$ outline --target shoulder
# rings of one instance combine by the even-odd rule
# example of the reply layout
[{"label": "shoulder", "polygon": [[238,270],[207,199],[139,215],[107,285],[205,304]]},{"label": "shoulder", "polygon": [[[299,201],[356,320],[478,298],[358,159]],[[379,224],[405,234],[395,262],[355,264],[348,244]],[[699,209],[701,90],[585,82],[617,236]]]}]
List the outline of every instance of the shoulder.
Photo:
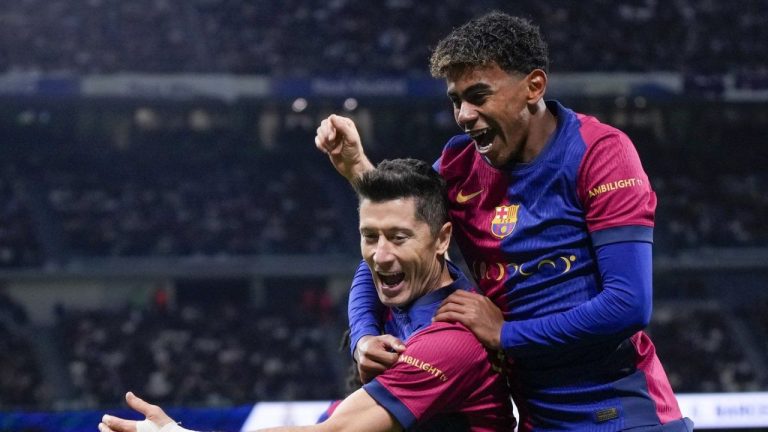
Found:
[{"label": "shoulder", "polygon": [[576,118],[578,121],[580,135],[588,148],[596,144],[607,141],[611,141],[625,143],[631,145],[631,141],[627,135],[616,127],[601,122],[596,118],[585,114],[575,113]]},{"label": "shoulder", "polygon": [[445,145],[443,151],[444,153],[449,150],[455,150],[462,149],[466,147],[472,143],[471,138],[466,134],[458,134],[451,137]]},{"label": "shoulder", "polygon": [[439,166],[435,167],[441,175],[450,177],[452,172],[458,173],[462,172],[466,173],[465,169],[467,164],[474,164],[474,153],[473,142],[469,136],[465,134],[462,134],[451,137],[445,145],[440,156]]},{"label": "shoulder", "polygon": [[432,358],[447,359],[460,359],[464,361],[483,359],[487,356],[485,349],[470,330],[459,323],[439,322],[434,322],[413,335],[406,344],[406,353],[415,353],[428,355]]},{"label": "shoulder", "polygon": [[591,178],[595,176],[595,172],[599,173],[622,172],[623,174],[632,173],[645,176],[642,167],[638,153],[631,139],[622,131],[612,126],[602,123],[594,117],[578,114],[580,128],[580,134],[586,146],[579,168],[579,176]]}]

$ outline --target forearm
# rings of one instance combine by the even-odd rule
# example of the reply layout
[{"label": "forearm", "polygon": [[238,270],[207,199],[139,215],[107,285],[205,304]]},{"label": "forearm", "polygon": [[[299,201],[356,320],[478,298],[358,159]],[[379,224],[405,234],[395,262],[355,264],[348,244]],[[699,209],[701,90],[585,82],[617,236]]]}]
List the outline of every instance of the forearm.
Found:
[{"label": "forearm", "polygon": [[380,405],[363,389],[359,389],[341,402],[330,418],[321,423],[307,426],[290,426],[271,428],[262,430],[258,432],[298,432],[302,431],[325,432],[400,432],[402,428],[392,415]]},{"label": "forearm", "polygon": [[284,426],[272,428],[260,429],[255,432],[288,432],[311,431],[318,431],[322,430],[315,427],[318,425],[309,425],[305,426]]},{"label": "forearm", "polygon": [[374,336],[382,333],[380,318],[384,307],[379,300],[373,281],[370,270],[365,262],[362,260],[355,273],[349,295],[348,310],[348,315],[350,330],[350,346],[351,352],[353,355],[359,339],[368,335]]},{"label": "forearm", "polygon": [[647,326],[650,319],[652,304],[652,279],[651,244],[642,242],[626,242],[610,244],[597,248],[597,258],[603,284],[603,290],[590,300],[570,310],[534,319],[505,322],[502,328],[501,337],[502,347],[514,356],[523,357],[560,349],[598,342],[604,339],[630,335]]}]

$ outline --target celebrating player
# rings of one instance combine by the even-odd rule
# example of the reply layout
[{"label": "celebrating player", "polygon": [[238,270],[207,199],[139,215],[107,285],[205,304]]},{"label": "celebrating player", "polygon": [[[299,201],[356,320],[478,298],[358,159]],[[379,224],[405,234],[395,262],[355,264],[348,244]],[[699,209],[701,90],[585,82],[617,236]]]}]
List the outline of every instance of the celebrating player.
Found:
[{"label": "celebrating player", "polygon": [[[652,304],[652,236],[656,198],[630,139],[620,131],[544,98],[548,80],[548,53],[537,27],[526,20],[493,11],[454,30],[436,46],[430,61],[432,75],[445,79],[456,122],[464,133],[449,140],[433,168],[447,181],[451,220],[458,245],[483,295],[459,291],[446,298],[434,318],[464,323],[489,348],[503,348],[513,361],[512,394],[520,412],[520,430],[642,430],[691,431],[692,421],[683,417],[652,343],[642,329],[649,323]],[[385,369],[394,361],[397,342],[381,338],[376,292],[368,269],[360,267],[350,294],[349,312],[353,352],[366,379]],[[373,166],[365,155],[355,125],[348,119],[333,115],[320,123],[315,140],[316,147],[327,153],[336,169],[352,182]]]},{"label": "celebrating player", "polygon": [[[403,351],[394,365],[345,399],[327,420],[317,425],[268,429],[272,431],[314,430],[319,431],[397,431],[401,430],[468,431],[512,431],[515,425],[505,379],[493,363],[498,357],[489,352],[466,327],[458,323],[432,322],[432,317],[443,300],[452,293],[472,288],[466,277],[445,259],[453,226],[449,223],[444,181],[427,163],[410,159],[382,162],[377,169],[367,172],[355,182],[360,202],[359,213],[362,256],[372,272],[378,299],[388,308],[386,331],[406,341]],[[126,399],[129,405],[148,418],[139,422],[105,415],[99,427],[100,432],[184,432],[158,406],[150,405],[128,392]]]}]

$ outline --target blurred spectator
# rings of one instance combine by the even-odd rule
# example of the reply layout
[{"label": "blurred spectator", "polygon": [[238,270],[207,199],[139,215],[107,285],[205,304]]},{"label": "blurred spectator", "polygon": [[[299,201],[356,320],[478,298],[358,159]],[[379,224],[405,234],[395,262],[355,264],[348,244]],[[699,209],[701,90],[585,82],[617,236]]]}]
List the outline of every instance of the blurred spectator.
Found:
[{"label": "blurred spectator", "polygon": [[188,304],[161,314],[149,310],[126,308],[116,311],[68,311],[62,315],[57,326],[60,330],[61,349],[68,364],[69,376],[76,392],[73,406],[88,407],[121,404],[124,389],[130,389],[164,403],[179,405],[231,406],[265,400],[320,400],[337,397],[339,378],[333,365],[338,355],[332,348],[336,338],[327,339],[329,334],[335,334],[338,316],[326,315],[326,325],[304,316],[297,301],[294,313],[289,310],[260,309],[228,303],[212,306]]},{"label": "blurred spectator", "polygon": [[424,75],[429,49],[446,30],[465,21],[467,17],[495,8],[534,19],[541,27],[550,45],[553,71],[678,71],[693,75],[738,71],[744,82],[751,82],[753,73],[759,78],[768,49],[768,4],[749,0],[719,1],[696,1],[620,0],[607,5],[603,0],[580,1],[516,2],[485,0],[479,2],[391,0],[366,4],[346,0],[234,1],[212,0],[135,0],[127,3],[102,0],[24,0],[6,4],[2,17],[0,72],[67,72],[84,74],[124,72],[264,74],[281,77],[360,75]]},{"label": "blurred spectator", "polygon": [[26,312],[23,308],[2,290],[0,290],[0,410],[9,410],[29,409],[39,406],[43,401],[46,389],[42,380],[42,374],[39,361],[28,338],[28,320]]},{"label": "blurred spectator", "polygon": [[667,372],[673,388],[676,392],[739,392],[764,390],[768,384],[760,380],[755,369],[756,365],[749,360],[744,349],[733,336],[734,330],[727,320],[728,312],[721,309],[717,303],[703,305],[687,304],[666,304],[655,308],[653,319],[649,331],[656,342],[657,351],[667,366]]}]

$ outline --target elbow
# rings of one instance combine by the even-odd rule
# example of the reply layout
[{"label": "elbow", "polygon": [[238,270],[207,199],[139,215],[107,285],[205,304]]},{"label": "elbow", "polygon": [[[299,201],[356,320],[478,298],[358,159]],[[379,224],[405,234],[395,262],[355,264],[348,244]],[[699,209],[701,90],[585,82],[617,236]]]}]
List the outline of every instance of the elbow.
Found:
[{"label": "elbow", "polygon": [[633,333],[645,329],[650,323],[652,311],[652,303],[648,301],[646,302],[639,302],[633,305],[628,311],[626,319],[627,329]]}]

